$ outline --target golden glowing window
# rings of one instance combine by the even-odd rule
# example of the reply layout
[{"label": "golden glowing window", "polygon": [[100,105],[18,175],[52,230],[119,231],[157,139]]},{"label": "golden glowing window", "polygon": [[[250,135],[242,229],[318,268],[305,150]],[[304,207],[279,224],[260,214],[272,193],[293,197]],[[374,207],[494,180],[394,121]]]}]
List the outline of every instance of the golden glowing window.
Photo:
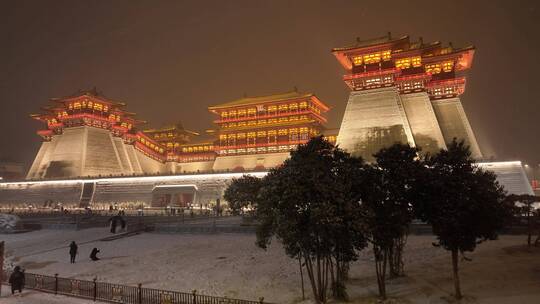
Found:
[{"label": "golden glowing window", "polygon": [[277,111],[277,106],[273,105],[274,106],[269,106],[268,108],[268,112],[273,112]]},{"label": "golden glowing window", "polygon": [[425,65],[425,71],[428,73],[437,74],[441,72],[441,68],[440,64],[429,64]]},{"label": "golden glowing window", "polygon": [[121,127],[127,128],[127,123],[123,122],[121,123]]},{"label": "golden glowing window", "polygon": [[242,117],[246,115],[246,110],[244,109],[240,110],[239,109],[237,113],[238,117]]},{"label": "golden glowing window", "polygon": [[374,77],[376,78],[367,79],[365,80],[365,84],[366,86],[375,85],[379,85],[381,82],[381,78],[379,77]]},{"label": "golden glowing window", "polygon": [[238,139],[242,139],[246,137],[246,133],[238,133],[237,136]]},{"label": "golden glowing window", "polygon": [[222,118],[227,118],[228,117],[228,113],[226,112],[221,112],[221,114],[220,114]]},{"label": "golden glowing window", "polygon": [[209,146],[204,146],[204,151],[209,151]]},{"label": "golden glowing window", "polygon": [[287,111],[288,109],[288,105],[279,105],[278,109],[279,109],[280,112]]},{"label": "golden glowing window", "polygon": [[444,72],[448,72],[452,71],[453,67],[453,62],[451,61],[447,61],[449,62],[444,62],[442,65],[442,69]]},{"label": "golden glowing window", "polygon": [[352,59],[353,63],[355,66],[362,65],[363,61],[362,60],[362,56],[354,56]]},{"label": "golden glowing window", "polygon": [[453,50],[449,47],[445,48],[443,48],[440,50],[440,54],[447,54],[451,52]]},{"label": "golden glowing window", "polygon": [[249,108],[247,111],[248,116],[253,116],[255,115],[257,111],[256,108]]},{"label": "golden glowing window", "polygon": [[228,139],[232,139],[236,138],[236,134],[230,134],[226,137],[228,137]]},{"label": "golden glowing window", "polygon": [[395,64],[396,68],[401,69],[405,69],[410,68],[411,64],[411,59],[409,58],[404,58],[396,60]]},{"label": "golden glowing window", "polygon": [[188,147],[187,151],[188,149],[188,152],[192,153],[190,152],[193,152],[193,148],[192,147]]},{"label": "golden glowing window", "polygon": [[298,104],[296,103],[291,103],[290,105],[289,103],[289,108],[291,111],[299,109],[298,108]]},{"label": "golden glowing window", "polygon": [[297,121],[298,120],[298,116],[290,116],[289,119],[289,121]]},{"label": "golden glowing window", "polygon": [[412,64],[413,67],[417,67],[421,66],[421,57],[419,56],[415,57],[414,56],[411,60]]},{"label": "golden glowing window", "polygon": [[266,135],[266,131],[259,131],[258,133],[257,131],[257,136],[260,137],[265,137]]},{"label": "golden glowing window", "polygon": [[182,148],[182,152],[184,152],[184,153],[188,151],[188,149],[186,148]]},{"label": "golden glowing window", "polygon": [[108,108],[109,110],[108,106],[104,105],[103,107],[103,111],[106,112],[108,112]]},{"label": "golden glowing window", "polygon": [[301,127],[303,128],[299,128],[299,132],[302,133],[307,133],[308,132],[308,128],[306,127]]},{"label": "golden glowing window", "polygon": [[76,109],[80,109],[81,107],[81,103],[79,102],[75,102],[74,105],[75,110]]},{"label": "golden glowing window", "polygon": [[281,117],[280,119],[279,117],[279,122],[287,122],[288,120],[288,118],[286,117]]},{"label": "golden glowing window", "polygon": [[267,123],[267,120],[263,119],[264,120],[258,120],[258,124],[261,125],[263,125]]},{"label": "golden glowing window", "polygon": [[230,113],[229,114],[230,118],[235,118],[237,113],[236,110],[232,110],[228,112]]},{"label": "golden glowing window", "polygon": [[237,125],[237,124],[233,122],[234,123],[229,123],[228,127],[236,127]]},{"label": "golden glowing window", "polygon": [[302,102],[299,104],[299,108],[302,109],[306,109],[307,107],[307,102]]},{"label": "golden glowing window", "polygon": [[117,123],[118,122],[119,122],[121,118],[120,116],[116,116]]},{"label": "golden glowing window", "polygon": [[382,57],[383,60],[386,61],[390,60],[391,58],[391,51],[389,50],[385,50],[387,51],[384,51],[381,53]]},{"label": "golden glowing window", "polygon": [[240,122],[239,121],[237,125],[238,127],[245,126],[246,126],[246,122],[244,121]]},{"label": "golden glowing window", "polygon": [[277,133],[277,131],[275,130],[269,130],[268,132],[268,136],[275,136]]},{"label": "golden glowing window", "polygon": [[175,143],[174,146],[175,148],[179,147],[179,143]]},{"label": "golden glowing window", "polygon": [[248,122],[248,126],[252,126],[256,125],[256,121],[254,120]]},{"label": "golden glowing window", "polygon": [[85,101],[83,101],[82,104],[83,107],[89,106],[87,107],[91,109],[93,107],[93,103],[94,102],[90,101],[88,103]]},{"label": "golden glowing window", "polygon": [[271,118],[273,119],[269,119],[267,120],[269,124],[277,123],[279,121],[275,118]]},{"label": "golden glowing window", "polygon": [[173,134],[171,133],[167,133],[168,138],[169,137],[173,137]]},{"label": "golden glowing window", "polygon": [[173,147],[173,143],[172,142],[168,142],[167,145],[168,148],[172,148]]},{"label": "golden glowing window", "polygon": [[227,138],[227,135],[220,135],[220,137],[218,138],[222,139],[222,140]]},{"label": "golden glowing window", "polygon": [[371,53],[373,54],[368,54],[363,56],[363,60],[365,64],[377,63],[381,61],[381,54],[379,53]]},{"label": "golden glowing window", "polygon": [[286,135],[288,134],[288,130],[286,129],[279,129],[278,131],[278,135]]},{"label": "golden glowing window", "polygon": [[250,138],[255,138],[256,137],[256,133],[254,132],[249,132],[248,134],[247,132],[247,137]]},{"label": "golden glowing window", "polygon": [[114,120],[116,119],[114,114],[110,114],[109,117],[109,119]]},{"label": "golden glowing window", "polygon": [[289,133],[298,133],[298,129],[296,128],[291,128],[290,130],[289,128]]}]

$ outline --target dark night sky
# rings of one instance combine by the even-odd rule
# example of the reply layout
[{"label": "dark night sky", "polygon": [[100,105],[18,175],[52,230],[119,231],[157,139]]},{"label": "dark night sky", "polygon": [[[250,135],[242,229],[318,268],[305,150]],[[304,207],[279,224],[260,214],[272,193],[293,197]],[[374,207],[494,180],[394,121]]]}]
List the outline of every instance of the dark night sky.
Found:
[{"label": "dark night sky", "polygon": [[251,96],[291,90],[295,85],[302,91],[313,92],[333,107],[329,115],[330,127],[339,127],[349,91],[340,78],[344,72],[331,53],[330,48],[352,44],[357,36],[365,39],[384,35],[390,30],[394,36],[409,34],[414,40],[421,36],[427,41],[441,40],[459,46],[474,44],[477,48],[473,69],[469,71],[467,89],[461,99],[485,156],[493,155],[502,160],[521,159],[534,164],[540,163],[540,143],[538,136],[540,65],[540,1],[233,1],[0,1],[0,128],[2,132],[0,155],[30,164],[41,142],[35,131],[41,126],[27,116],[46,104],[48,98],[70,95],[78,90],[96,87],[110,98],[127,102],[129,110],[156,126],[181,120],[186,128],[201,131],[210,127],[212,118],[205,106],[241,97],[246,93]]}]

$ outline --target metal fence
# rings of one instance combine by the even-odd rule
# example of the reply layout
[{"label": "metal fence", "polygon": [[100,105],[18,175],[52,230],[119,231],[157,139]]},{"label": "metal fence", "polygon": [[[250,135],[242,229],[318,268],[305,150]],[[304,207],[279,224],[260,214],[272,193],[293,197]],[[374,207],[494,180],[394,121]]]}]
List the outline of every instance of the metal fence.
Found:
[{"label": "metal fence", "polygon": [[[95,279],[92,281],[57,277],[59,275],[51,276],[29,273],[25,273],[25,288],[51,293],[69,296],[113,303],[138,304],[269,304],[261,298],[257,301],[235,299],[198,294],[194,291],[190,293],[171,291],[149,288],[143,288],[140,283],[138,286],[130,286],[101,282],[99,282]],[[6,282],[10,273],[6,273],[3,277]]]}]

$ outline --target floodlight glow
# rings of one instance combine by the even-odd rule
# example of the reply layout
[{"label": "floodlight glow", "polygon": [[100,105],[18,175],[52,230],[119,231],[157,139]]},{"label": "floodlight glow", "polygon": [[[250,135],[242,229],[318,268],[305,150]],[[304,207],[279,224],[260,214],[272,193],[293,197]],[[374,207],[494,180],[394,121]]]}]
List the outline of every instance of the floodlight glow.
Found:
[{"label": "floodlight glow", "polygon": [[79,179],[34,181],[14,182],[8,182],[0,183],[0,186],[36,185],[50,185],[67,184],[94,183],[112,183],[135,182],[169,182],[176,181],[180,182],[184,181],[222,179],[240,178],[244,175],[248,175],[260,178],[266,176],[268,172],[243,172],[241,173],[228,173],[206,174],[181,175],[163,176],[148,176],[108,178],[84,179]]}]

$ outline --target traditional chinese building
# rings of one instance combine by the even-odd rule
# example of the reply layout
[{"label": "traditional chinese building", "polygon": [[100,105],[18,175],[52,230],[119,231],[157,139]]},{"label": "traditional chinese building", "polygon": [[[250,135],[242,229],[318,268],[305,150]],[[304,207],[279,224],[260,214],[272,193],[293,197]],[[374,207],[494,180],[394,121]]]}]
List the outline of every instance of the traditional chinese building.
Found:
[{"label": "traditional chinese building", "polygon": [[[134,118],[134,114],[125,110],[125,104],[108,99],[100,95],[94,90],[63,98],[51,98],[48,106],[41,109],[45,113],[30,116],[46,124],[46,128],[37,132],[44,140],[38,153],[27,175],[28,179],[41,178],[53,178],[83,176],[93,176],[115,174],[141,174],[143,171],[133,145],[137,140],[136,126],[142,122]],[[164,153],[157,148],[155,153]]]},{"label": "traditional chinese building", "polygon": [[[28,179],[146,174],[172,174],[193,172],[259,170],[271,168],[281,164],[288,156],[289,151],[313,136],[322,134],[326,120],[323,115],[329,108],[313,94],[302,94],[295,91],[282,94],[258,97],[248,97],[209,107],[209,111],[218,115],[217,128],[203,135],[186,129],[179,123],[161,128],[141,130],[140,126],[144,121],[137,120],[134,113],[126,111],[126,104],[108,99],[94,90],[81,92],[69,97],[51,99],[48,106],[43,108],[44,113],[30,115],[35,119],[46,123],[46,128],[37,132],[44,141],[27,176]],[[329,135],[330,140],[336,137]]]},{"label": "traditional chinese building", "polygon": [[270,168],[280,164],[287,158],[290,150],[295,148],[299,144],[306,143],[310,138],[321,134],[324,129],[323,124],[327,122],[323,114],[330,109],[312,93],[303,94],[296,91],[286,93],[256,97],[246,97],[221,104],[210,106],[208,110],[218,116],[214,122],[217,126],[217,134],[216,151],[220,157],[216,161],[214,168],[221,169],[233,167],[232,169],[241,169],[258,167],[263,168]]},{"label": "traditional chinese building", "polygon": [[465,90],[466,78],[460,74],[471,67],[474,53],[474,47],[455,48],[451,45],[444,45],[440,42],[424,43],[422,39],[413,42],[408,36],[393,38],[389,36],[364,41],[358,40],[352,46],[332,49],[333,53],[347,72],[343,79],[351,91],[337,141],[339,145],[353,153],[369,159],[381,148],[397,142],[408,143],[413,146],[420,146],[425,152],[432,152],[445,147],[453,138],[464,139],[470,147],[474,157],[481,159],[482,155],[461,103],[460,96]]},{"label": "traditional chinese building", "polygon": [[[106,208],[117,203],[121,208],[160,207],[206,207],[220,205],[224,191],[231,179],[247,174],[263,178],[268,169],[282,164],[290,150],[319,134],[352,153],[368,159],[381,148],[399,142],[422,147],[424,151],[432,152],[445,147],[454,138],[465,140],[476,158],[481,158],[481,153],[459,97],[464,92],[466,80],[462,74],[472,66],[474,47],[457,48],[437,42],[412,41],[408,36],[393,38],[389,36],[365,41],[358,40],[351,47],[337,48],[332,51],[347,73],[343,78],[351,91],[340,129],[325,130],[327,105],[310,93],[291,92],[257,97],[247,97],[208,107],[209,111],[216,115],[215,128],[202,134],[184,129],[181,123],[157,129],[141,129],[142,121],[136,119],[135,114],[127,111],[124,103],[111,100],[95,91],[81,92],[69,97],[51,99],[43,113],[31,116],[45,124],[46,128],[37,132],[44,140],[27,176],[28,182],[0,182],[0,208],[39,206],[53,201],[64,206]],[[520,161],[477,163],[482,167],[493,171],[510,194],[534,194]]]}]

